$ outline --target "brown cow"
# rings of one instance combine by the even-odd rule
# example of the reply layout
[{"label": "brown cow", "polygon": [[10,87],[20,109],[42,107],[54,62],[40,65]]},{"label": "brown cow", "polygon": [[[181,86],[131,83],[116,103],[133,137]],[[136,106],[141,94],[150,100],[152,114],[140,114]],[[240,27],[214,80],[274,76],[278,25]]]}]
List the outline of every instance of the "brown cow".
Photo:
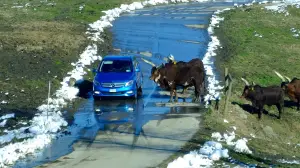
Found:
[{"label": "brown cow", "polygon": [[300,110],[300,79],[296,78],[291,79],[285,76],[284,78],[280,73],[279,73],[276,71],[274,71],[278,77],[282,80],[281,87],[285,92],[285,93],[290,99],[291,100],[297,103],[297,110]]},{"label": "brown cow", "polygon": [[[205,71],[203,63],[199,58],[195,58],[187,62],[182,61],[176,62],[172,59],[169,59],[169,62],[164,65],[163,63],[160,67],[153,66],[151,70],[151,75],[150,80],[154,80],[158,85],[164,89],[168,88],[161,83],[157,83],[159,82],[155,80],[154,76],[157,76],[157,74],[160,68],[164,66],[167,67],[174,65],[179,69],[184,68],[182,67],[188,66],[186,67],[196,66],[200,67],[201,71]],[[184,94],[187,88],[193,86],[192,84],[190,85],[183,85],[183,89],[182,94]],[[205,85],[205,81],[203,85],[204,89],[205,91],[206,89]],[[204,82],[205,80],[205,76],[203,76],[203,80]]]},{"label": "brown cow", "polygon": [[194,86],[195,90],[195,97],[192,102],[201,101],[200,98],[201,88],[204,82],[205,74],[204,68],[202,68],[198,66],[188,66],[178,67],[177,64],[171,64],[166,66],[163,65],[159,68],[154,70],[150,78],[151,79],[160,84],[161,87],[164,88],[170,89],[170,99],[169,103],[173,101],[173,94],[175,94],[175,100],[177,103],[178,99],[176,90],[176,86]]}]

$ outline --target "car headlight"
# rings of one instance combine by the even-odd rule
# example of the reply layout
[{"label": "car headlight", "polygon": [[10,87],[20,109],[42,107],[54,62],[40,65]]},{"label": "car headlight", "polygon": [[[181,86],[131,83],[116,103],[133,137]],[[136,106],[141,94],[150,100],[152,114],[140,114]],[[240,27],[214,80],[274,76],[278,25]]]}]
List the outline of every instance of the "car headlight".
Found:
[{"label": "car headlight", "polygon": [[92,82],[96,85],[100,85],[101,84],[97,81],[95,80]]},{"label": "car headlight", "polygon": [[129,106],[128,111],[133,111],[134,110],[131,106],[130,108]]},{"label": "car headlight", "polygon": [[126,82],[125,86],[129,86],[133,85],[134,81],[132,80],[128,81],[130,82]]}]

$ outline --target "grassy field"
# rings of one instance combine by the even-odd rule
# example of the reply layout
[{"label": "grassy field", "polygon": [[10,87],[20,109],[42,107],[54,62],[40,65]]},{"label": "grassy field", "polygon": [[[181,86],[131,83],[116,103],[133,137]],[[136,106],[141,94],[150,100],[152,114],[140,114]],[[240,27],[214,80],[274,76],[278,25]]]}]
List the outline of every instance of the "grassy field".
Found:
[{"label": "grassy field", "polygon": [[[262,6],[253,6],[247,11],[240,9],[229,11],[220,16],[226,18],[215,31],[221,42],[222,47],[218,51],[218,66],[221,72],[226,66],[234,79],[233,86],[232,96],[230,100],[231,103],[228,112],[222,115],[212,113],[206,116],[206,122],[208,127],[213,128],[217,131],[223,131],[231,126],[237,126],[236,134],[241,137],[245,137],[249,139],[249,146],[253,151],[256,156],[271,158],[276,159],[286,158],[293,160],[300,157],[300,152],[298,144],[300,144],[300,124],[300,112],[296,110],[296,106],[286,106],[281,119],[277,119],[278,112],[276,107],[271,107],[265,106],[265,110],[267,110],[269,114],[263,114],[262,119],[258,120],[257,114],[251,114],[246,110],[249,106],[250,102],[239,98],[244,88],[244,83],[239,79],[242,77],[246,78],[249,82],[254,82],[263,86],[280,85],[281,81],[272,70],[276,70],[290,78],[299,77],[300,68],[299,63],[300,43],[299,38],[294,37],[290,29],[293,28],[299,29],[300,10],[293,7],[288,8],[290,15],[287,16],[262,9]],[[250,159],[254,159],[250,156],[243,156],[245,160]],[[223,122],[223,117],[228,120],[229,124]],[[250,134],[256,135],[254,139]],[[263,37],[255,36],[256,33]],[[285,101],[289,102],[287,96]]]},{"label": "grassy field", "polygon": [[[60,87],[60,83],[67,72],[73,69],[71,63],[77,61],[80,54],[89,43],[85,34],[88,24],[97,20],[104,14],[101,11],[120,6],[120,4],[132,2],[134,0],[91,0],[86,1],[74,0],[55,1],[23,0],[16,1],[6,0],[2,0],[0,6],[0,76],[0,102],[4,100],[10,102],[7,104],[1,104],[1,113],[16,111],[28,113],[36,113],[35,108],[40,105],[47,97],[48,81],[52,79],[52,93]],[[106,43],[99,44],[99,54],[104,55],[112,51],[111,40],[111,34],[105,33],[103,38],[107,39]],[[83,5],[82,11],[79,7]]]},{"label": "grassy field", "polygon": [[[256,164],[260,167],[269,167],[268,165],[275,164],[279,167],[299,167],[299,165],[291,164],[281,164],[276,162],[276,159],[299,160],[300,156],[300,137],[300,112],[296,110],[295,106],[286,106],[281,119],[277,119],[278,112],[276,107],[264,107],[268,114],[263,114],[261,120],[258,120],[258,115],[248,112],[249,102],[240,98],[245,84],[239,79],[242,77],[246,78],[249,82],[254,82],[263,86],[276,85],[280,85],[281,81],[272,70],[276,70],[290,78],[299,77],[300,68],[299,63],[300,43],[299,38],[294,37],[290,29],[293,28],[300,30],[300,10],[293,7],[288,7],[289,16],[287,16],[262,9],[263,5],[254,5],[247,10],[241,9],[230,10],[220,15],[226,19],[214,30],[221,43],[222,47],[217,50],[217,66],[221,74],[224,75],[224,70],[227,66],[233,78],[233,89],[228,112],[224,113],[224,98],[220,103],[219,113],[215,111],[211,110],[205,115],[203,120],[204,125],[194,137],[183,149],[166,160],[157,167],[167,167],[168,163],[191,150],[199,149],[198,143],[202,144],[206,140],[211,140],[211,133],[216,132],[223,133],[232,130],[232,125],[238,129],[235,132],[237,138],[247,137],[248,141],[247,145],[254,154],[250,155],[237,153],[232,150],[229,151],[230,156],[240,161],[247,163]],[[230,122],[224,123],[224,118]],[[285,101],[289,102],[287,96]],[[255,135],[254,139],[251,135]],[[228,160],[224,159],[228,164]]]}]

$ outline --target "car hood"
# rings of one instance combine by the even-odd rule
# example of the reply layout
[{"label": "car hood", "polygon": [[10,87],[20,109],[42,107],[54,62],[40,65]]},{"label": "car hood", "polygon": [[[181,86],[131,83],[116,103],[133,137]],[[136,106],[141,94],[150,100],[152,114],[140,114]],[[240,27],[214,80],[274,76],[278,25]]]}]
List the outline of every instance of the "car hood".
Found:
[{"label": "car hood", "polygon": [[100,72],[95,76],[95,80],[97,80],[99,82],[121,82],[128,81],[133,79],[135,74],[133,73],[113,73],[115,72],[109,73],[104,73]]}]

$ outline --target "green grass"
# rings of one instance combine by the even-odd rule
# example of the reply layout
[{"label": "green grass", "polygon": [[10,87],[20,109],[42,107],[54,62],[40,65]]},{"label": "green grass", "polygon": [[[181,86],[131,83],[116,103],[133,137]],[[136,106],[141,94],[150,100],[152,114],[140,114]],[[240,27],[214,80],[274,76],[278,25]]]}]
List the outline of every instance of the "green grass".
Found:
[{"label": "green grass", "polygon": [[[263,6],[253,6],[249,12],[244,11],[241,9],[231,10],[220,15],[225,19],[215,31],[221,42],[222,48],[218,48],[218,57],[217,64],[221,73],[224,73],[223,68],[228,67],[231,74],[234,79],[233,84],[232,96],[230,102],[236,102],[242,104],[250,104],[250,102],[240,99],[244,85],[240,78],[244,77],[250,82],[254,82],[263,86],[280,85],[281,81],[272,70],[278,70],[281,74],[291,77],[299,77],[300,68],[299,63],[300,43],[299,38],[295,38],[290,30],[292,28],[300,29],[299,21],[300,17],[300,9],[289,7],[290,16],[284,16],[284,14],[273,13],[269,11],[261,9]],[[255,156],[266,157],[274,159],[285,158],[293,159],[292,156],[300,157],[299,149],[294,146],[300,143],[300,124],[300,114],[295,107],[285,107],[281,120],[272,115],[278,115],[278,110],[274,107],[264,106],[270,115],[263,115],[261,121],[259,121],[256,114],[251,114],[242,109],[239,105],[230,104],[228,113],[220,115],[213,113],[206,116],[206,122],[209,121],[208,127],[215,127],[217,131],[226,129],[230,126],[237,126],[236,133],[241,137],[246,137],[251,139],[248,143],[250,148],[253,150]],[[254,36],[255,31],[263,36],[262,38]],[[228,120],[229,124],[223,123],[223,117]],[[250,134],[254,134],[257,138],[251,138]],[[221,106],[221,112],[225,109]],[[287,102],[290,99],[286,98]]]},{"label": "green grass", "polygon": [[[117,7],[124,3],[129,3],[134,0],[86,0],[88,1],[74,0],[54,1],[42,2],[39,0],[2,0],[0,6],[0,67],[1,65],[0,74],[0,101],[7,100],[10,104],[2,105],[1,112],[16,110],[26,111],[29,109],[34,109],[41,104],[47,97],[48,81],[52,79],[52,93],[60,87],[60,83],[67,72],[73,69],[71,63],[77,61],[80,54],[89,43],[85,34],[88,24],[98,20],[104,13],[102,11]],[[112,44],[111,33],[107,30],[102,34],[107,43],[99,43],[97,44],[100,49],[98,54],[103,55],[112,52]],[[27,2],[31,6],[20,8],[11,8],[14,6],[25,6]],[[85,5],[82,11],[78,9],[83,4]],[[55,3],[55,5],[46,5],[49,3]],[[8,96],[4,95],[5,92],[9,92]],[[24,88],[24,92],[20,91]],[[57,75],[57,78],[52,78]]]}]

